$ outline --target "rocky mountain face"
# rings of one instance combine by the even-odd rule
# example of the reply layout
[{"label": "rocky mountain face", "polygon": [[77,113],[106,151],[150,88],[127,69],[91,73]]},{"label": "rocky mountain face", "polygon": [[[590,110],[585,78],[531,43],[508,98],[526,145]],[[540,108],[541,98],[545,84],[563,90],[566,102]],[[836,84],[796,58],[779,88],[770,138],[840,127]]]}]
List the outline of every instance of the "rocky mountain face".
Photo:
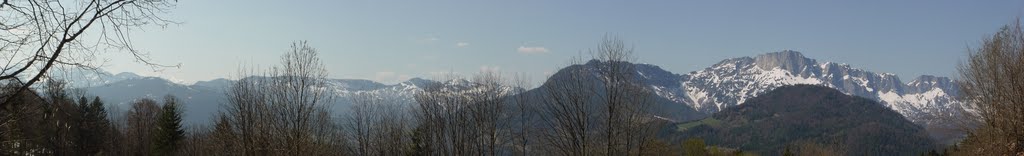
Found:
[{"label": "rocky mountain face", "polygon": [[[959,90],[956,82],[949,78],[926,75],[920,76],[906,84],[894,74],[873,72],[855,68],[845,64],[830,62],[822,62],[806,57],[797,51],[782,51],[763,54],[752,57],[742,57],[727,59],[704,69],[684,74],[673,74],[653,65],[645,64],[635,64],[635,68],[645,85],[659,96],[679,104],[684,104],[704,114],[712,114],[728,108],[740,105],[752,98],[779,87],[799,84],[820,85],[838,90],[845,94],[861,97],[877,101],[882,105],[900,114],[906,118],[929,129],[932,136],[943,143],[948,143],[963,135],[956,132],[947,132],[954,126],[947,120],[951,117],[957,117],[965,110],[964,103],[956,100]],[[587,64],[602,63],[598,61],[592,61]]]},{"label": "rocky mountain face", "polygon": [[702,70],[680,75],[678,80],[681,85],[652,85],[661,95],[688,105],[701,112],[712,113],[740,104],[751,98],[781,86],[800,84],[808,84],[825,86],[836,89],[846,94],[875,100],[915,122],[924,123],[938,114],[958,112],[962,104],[954,99],[959,92],[955,82],[948,78],[924,75],[908,83],[903,83],[895,74],[885,73],[876,73],[851,67],[850,65],[830,62],[822,62],[804,57],[801,53],[794,51],[784,51],[764,54],[754,57],[743,57],[727,59]]}]

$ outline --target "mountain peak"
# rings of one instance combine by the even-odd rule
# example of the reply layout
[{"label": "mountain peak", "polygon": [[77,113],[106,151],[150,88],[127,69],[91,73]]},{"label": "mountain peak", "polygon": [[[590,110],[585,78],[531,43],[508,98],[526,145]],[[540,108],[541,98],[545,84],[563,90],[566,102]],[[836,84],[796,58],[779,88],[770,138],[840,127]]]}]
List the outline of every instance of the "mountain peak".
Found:
[{"label": "mountain peak", "polygon": [[947,77],[941,77],[930,75],[921,75],[914,79],[911,83],[916,83],[931,82],[948,81],[952,81]]},{"label": "mountain peak", "polygon": [[601,74],[605,74],[607,73],[594,72],[603,67],[608,67],[612,65],[622,66],[625,67],[625,71],[620,72],[629,72],[624,74],[630,74],[638,80],[643,81],[648,85],[667,87],[672,87],[679,86],[681,75],[670,72],[656,65],[630,62],[626,61],[605,61],[596,59],[592,59],[585,64],[577,64],[562,68],[549,77],[549,82],[551,78],[565,78],[572,77],[568,74],[579,72],[591,72],[597,76]]},{"label": "mountain peak", "polygon": [[214,89],[226,89],[233,84],[234,81],[229,79],[221,78],[217,78],[217,79],[205,81],[198,81],[192,84],[191,86],[195,86],[208,87]]},{"label": "mountain peak", "polygon": [[910,92],[921,93],[929,91],[935,89],[941,89],[945,91],[945,92],[949,92],[953,94],[959,94],[959,89],[957,85],[956,85],[954,81],[947,77],[942,77],[930,75],[921,75],[916,78],[907,84]]},{"label": "mountain peak", "polygon": [[115,75],[114,76],[116,77],[128,79],[135,78],[140,78],[143,76],[140,76],[134,73],[128,72],[122,72]]},{"label": "mountain peak", "polygon": [[372,90],[381,88],[386,87],[386,85],[376,82],[370,80],[358,79],[331,79],[330,82],[334,85],[340,88],[344,88],[344,90]]},{"label": "mountain peak", "polygon": [[435,83],[433,80],[430,80],[417,77],[413,77],[415,78],[412,78],[403,82],[397,84],[412,85],[410,86],[421,87],[426,86],[430,84]]},{"label": "mountain peak", "polygon": [[610,65],[614,63],[619,64],[619,63],[624,64],[625,64],[628,66],[636,65],[640,65],[640,64],[627,61],[615,61],[607,60],[591,59],[585,64],[583,65],[587,66],[591,66],[591,67],[603,65]]},{"label": "mountain peak", "polygon": [[817,65],[816,60],[805,57],[802,53],[796,51],[788,50],[778,52],[774,52],[758,55],[754,60],[758,67],[765,70],[770,70],[777,67],[795,73],[799,73],[804,67],[812,65]]},{"label": "mountain peak", "polygon": [[435,81],[424,79],[419,77],[415,77],[413,78],[409,78],[411,79],[404,81],[407,82],[411,83],[420,84],[431,83]]}]

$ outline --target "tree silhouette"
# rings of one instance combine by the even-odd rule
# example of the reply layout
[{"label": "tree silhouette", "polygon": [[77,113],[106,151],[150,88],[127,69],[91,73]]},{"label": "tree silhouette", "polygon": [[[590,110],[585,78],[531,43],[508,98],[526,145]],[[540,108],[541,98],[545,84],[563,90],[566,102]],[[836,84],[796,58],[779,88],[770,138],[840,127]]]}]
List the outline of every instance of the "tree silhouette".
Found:
[{"label": "tree silhouette", "polygon": [[85,0],[63,1],[37,0],[23,0],[21,1],[3,1],[0,5],[0,19],[4,19],[4,23],[0,25],[0,61],[10,62],[0,67],[0,79],[20,85],[20,89],[5,95],[0,95],[4,99],[0,106],[11,104],[11,98],[7,98],[27,90],[45,77],[52,67],[59,66],[67,66],[95,70],[97,66],[92,62],[99,53],[115,50],[123,50],[140,62],[156,67],[164,66],[152,62],[146,53],[134,47],[129,36],[132,30],[148,24],[165,25],[175,22],[160,17],[173,7],[176,1],[162,0]]},{"label": "tree silhouette", "polygon": [[1020,81],[1024,74],[1024,34],[1024,30],[1019,20],[1003,27],[992,36],[983,40],[981,46],[976,49],[970,49],[967,60],[958,67],[961,77],[959,82],[963,100],[969,110],[964,112],[968,118],[953,121],[972,121],[962,124],[970,130],[967,137],[960,144],[962,149],[954,153],[965,155],[981,154],[990,155],[1024,155],[1024,111],[1024,81]]},{"label": "tree silhouette", "polygon": [[165,101],[157,121],[157,126],[153,142],[153,155],[172,155],[178,148],[180,141],[184,139],[185,132],[182,128],[182,115],[181,107],[178,101],[174,96],[169,95],[165,97]]}]

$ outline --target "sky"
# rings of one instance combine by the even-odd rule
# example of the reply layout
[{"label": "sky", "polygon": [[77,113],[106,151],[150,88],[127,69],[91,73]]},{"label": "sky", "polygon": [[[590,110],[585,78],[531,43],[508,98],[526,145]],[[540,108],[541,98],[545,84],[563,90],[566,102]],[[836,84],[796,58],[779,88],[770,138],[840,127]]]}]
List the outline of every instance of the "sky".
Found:
[{"label": "sky", "polygon": [[319,51],[332,78],[368,79],[388,84],[401,82],[413,77],[434,78],[443,73],[470,74],[485,70],[528,76],[533,82],[542,82],[548,75],[567,65],[574,56],[588,57],[586,49],[595,47],[604,35],[613,33],[634,47],[637,62],[657,65],[678,75],[699,70],[725,59],[785,50],[795,50],[821,62],[839,62],[870,71],[898,74],[905,82],[921,75],[955,76],[957,63],[964,58],[968,48],[979,44],[980,40],[1024,14],[1024,1],[997,0],[975,1],[925,0],[892,1],[888,0],[838,1],[742,1],[720,0],[670,1],[540,0],[514,1],[434,0],[428,1],[344,0],[271,1],[267,0],[182,0],[165,17],[182,23],[164,27],[148,26],[134,32],[131,37],[136,47],[148,52],[155,63],[180,64],[180,68],[151,68],[133,61],[131,57],[112,54],[103,57],[110,61],[103,68],[113,73],[130,72],[167,78],[186,83],[221,78],[236,78],[240,66],[274,66],[294,41],[305,40]]}]

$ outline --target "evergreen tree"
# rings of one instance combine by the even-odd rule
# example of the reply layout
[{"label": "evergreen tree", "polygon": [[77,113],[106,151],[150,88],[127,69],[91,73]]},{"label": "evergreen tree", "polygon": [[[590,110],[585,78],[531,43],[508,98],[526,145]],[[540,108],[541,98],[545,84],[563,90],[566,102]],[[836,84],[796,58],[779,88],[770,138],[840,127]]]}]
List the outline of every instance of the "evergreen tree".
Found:
[{"label": "evergreen tree", "polygon": [[[107,115],[109,115],[105,108],[105,105],[99,97],[94,97],[93,101],[90,104],[89,110],[92,112],[90,117],[93,122],[91,123],[94,127],[93,135],[89,137],[95,138],[88,147],[95,151],[93,153],[99,153],[105,151],[109,151],[108,145],[111,145],[111,129],[113,129],[111,122]],[[108,150],[101,150],[106,149]]]},{"label": "evergreen tree", "polygon": [[89,100],[85,96],[81,96],[75,104],[78,108],[77,109],[78,112],[76,117],[77,121],[75,121],[81,125],[75,127],[78,135],[77,139],[75,143],[77,146],[77,151],[85,154],[89,154],[87,146],[89,141],[91,141],[90,134],[92,130],[92,125],[88,122],[90,122],[89,113]]},{"label": "evergreen tree", "polygon": [[94,98],[91,103],[84,96],[79,99],[78,105],[80,112],[80,120],[81,126],[78,127],[79,134],[78,143],[79,151],[86,155],[95,155],[102,151],[104,145],[107,143],[108,139],[107,135],[110,128],[109,122],[107,118],[107,112],[103,106],[103,102],[97,97]]},{"label": "evergreen tree", "polygon": [[179,143],[184,137],[184,131],[181,124],[182,123],[180,106],[177,101],[179,101],[174,97],[169,95],[165,97],[165,102],[163,106],[162,111],[158,118],[156,131],[153,143],[154,144],[152,153],[155,155],[172,155],[178,148]]}]

